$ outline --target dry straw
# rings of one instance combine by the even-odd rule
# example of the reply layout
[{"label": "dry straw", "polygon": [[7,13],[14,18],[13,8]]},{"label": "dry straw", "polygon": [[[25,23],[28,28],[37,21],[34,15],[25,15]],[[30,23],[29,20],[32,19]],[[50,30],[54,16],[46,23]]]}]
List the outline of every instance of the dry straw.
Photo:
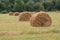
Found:
[{"label": "dry straw", "polygon": [[33,26],[39,27],[40,26],[50,26],[52,22],[51,17],[45,12],[39,12],[35,14],[30,18],[30,25]]},{"label": "dry straw", "polygon": [[14,15],[15,16],[19,16],[19,12],[15,12]]},{"label": "dry straw", "polygon": [[29,12],[23,12],[21,13],[20,13],[19,17],[19,21],[29,21],[31,16],[35,13]]},{"label": "dry straw", "polygon": [[9,15],[13,15],[15,13],[13,12],[9,12]]}]

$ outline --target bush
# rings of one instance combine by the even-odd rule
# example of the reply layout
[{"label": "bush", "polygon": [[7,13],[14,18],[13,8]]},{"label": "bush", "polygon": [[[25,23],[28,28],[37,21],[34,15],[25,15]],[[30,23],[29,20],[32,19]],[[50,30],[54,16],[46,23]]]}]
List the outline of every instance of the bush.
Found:
[{"label": "bush", "polygon": [[44,2],[43,5],[45,10],[48,11],[52,11],[54,9],[54,5],[53,2]]},{"label": "bush", "polygon": [[0,12],[3,14],[6,14],[8,12],[5,10]]},{"label": "bush", "polygon": [[55,9],[60,10],[60,0],[0,0],[0,12],[4,11],[2,12],[4,12],[5,9],[7,12],[14,11],[12,12],[17,12],[30,11],[38,11],[46,9],[44,10],[47,11],[53,11]]},{"label": "bush", "polygon": [[41,2],[38,2],[34,4],[34,11],[37,11],[44,10],[43,6],[39,3]]},{"label": "bush", "polygon": [[60,10],[60,0],[56,0],[55,9]]}]

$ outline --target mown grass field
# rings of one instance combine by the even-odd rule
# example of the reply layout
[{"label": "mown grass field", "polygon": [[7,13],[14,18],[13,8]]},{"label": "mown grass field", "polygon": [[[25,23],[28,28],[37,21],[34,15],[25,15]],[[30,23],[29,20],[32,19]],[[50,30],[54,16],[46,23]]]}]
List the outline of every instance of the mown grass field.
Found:
[{"label": "mown grass field", "polygon": [[0,40],[60,40],[60,13],[53,12],[49,12],[50,16],[51,14],[52,20],[52,25],[49,27],[34,27],[30,26],[30,23],[28,22],[19,22],[18,17],[19,16],[10,16],[7,14],[0,14]]}]

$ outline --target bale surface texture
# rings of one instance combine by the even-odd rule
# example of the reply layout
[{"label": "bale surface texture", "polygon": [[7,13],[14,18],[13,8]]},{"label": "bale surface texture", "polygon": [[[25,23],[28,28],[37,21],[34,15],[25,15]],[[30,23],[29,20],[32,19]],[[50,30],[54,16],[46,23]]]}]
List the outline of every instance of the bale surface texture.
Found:
[{"label": "bale surface texture", "polygon": [[18,16],[19,14],[19,12],[15,12],[14,15],[14,16]]},{"label": "bale surface texture", "polygon": [[31,16],[31,13],[29,12],[24,12],[20,13],[19,17],[19,21],[29,21]]},{"label": "bale surface texture", "polygon": [[42,26],[50,26],[52,22],[51,17],[45,12],[39,12],[35,14],[30,18],[30,25],[33,26],[39,26],[37,27]]},{"label": "bale surface texture", "polygon": [[13,12],[9,12],[9,15],[13,15],[15,13]]}]

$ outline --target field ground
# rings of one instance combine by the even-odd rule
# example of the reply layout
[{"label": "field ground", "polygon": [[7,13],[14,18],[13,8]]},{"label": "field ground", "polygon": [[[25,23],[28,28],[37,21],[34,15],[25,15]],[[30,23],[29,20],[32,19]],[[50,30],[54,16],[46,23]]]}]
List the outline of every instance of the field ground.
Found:
[{"label": "field ground", "polygon": [[10,16],[7,14],[0,14],[0,40],[60,40],[60,14],[55,12],[49,12],[50,16],[51,14],[52,20],[52,25],[49,27],[34,27],[30,26],[30,23],[28,22],[19,22],[18,17],[19,16],[15,17],[17,16]]}]

